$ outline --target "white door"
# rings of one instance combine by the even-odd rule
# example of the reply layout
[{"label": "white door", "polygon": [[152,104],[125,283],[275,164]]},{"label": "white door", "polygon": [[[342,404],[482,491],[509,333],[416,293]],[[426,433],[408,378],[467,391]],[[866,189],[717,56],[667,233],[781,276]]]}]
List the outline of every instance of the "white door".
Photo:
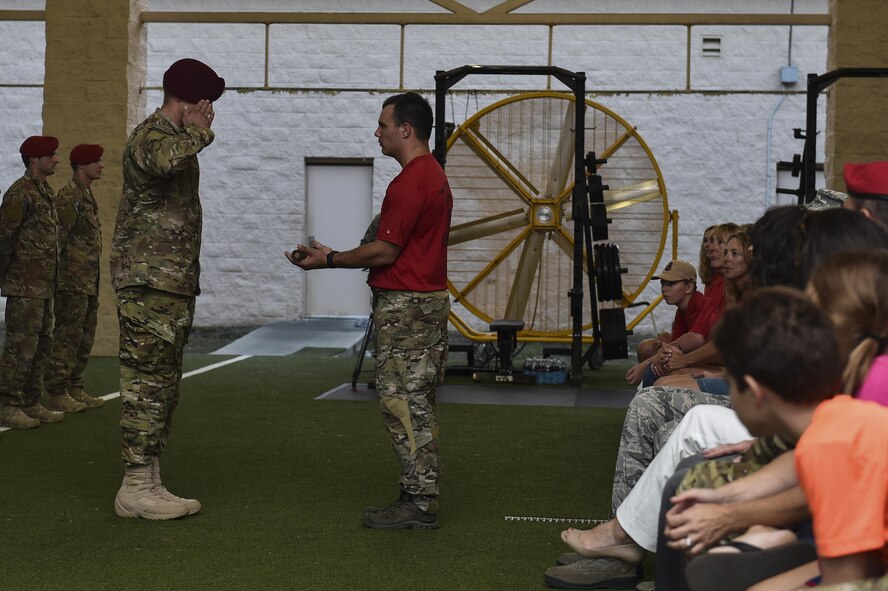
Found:
[{"label": "white door", "polygon": [[[306,168],[306,240],[313,238],[336,250],[348,250],[358,245],[371,220],[372,188],[372,164],[343,164],[307,163]],[[367,272],[359,269],[337,269],[333,270],[315,270],[306,274],[306,317],[337,317],[366,316],[370,314],[371,298],[370,288],[366,284]]]}]

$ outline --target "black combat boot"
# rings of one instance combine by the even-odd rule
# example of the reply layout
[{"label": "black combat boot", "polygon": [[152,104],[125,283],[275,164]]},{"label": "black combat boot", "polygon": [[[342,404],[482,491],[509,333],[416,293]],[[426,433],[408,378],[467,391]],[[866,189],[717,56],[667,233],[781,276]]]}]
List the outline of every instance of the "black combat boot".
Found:
[{"label": "black combat boot", "polygon": [[437,514],[433,512],[423,510],[414,502],[415,496],[403,491],[399,498],[387,507],[376,510],[369,510],[364,514],[363,523],[365,527],[377,529],[433,529],[438,527]]}]

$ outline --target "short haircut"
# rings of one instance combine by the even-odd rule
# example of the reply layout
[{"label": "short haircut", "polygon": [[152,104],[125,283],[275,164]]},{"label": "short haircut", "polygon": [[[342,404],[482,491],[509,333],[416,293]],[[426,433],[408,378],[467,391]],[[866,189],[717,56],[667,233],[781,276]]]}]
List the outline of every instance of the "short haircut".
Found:
[{"label": "short haircut", "polygon": [[742,390],[745,376],[750,376],[788,402],[803,404],[817,403],[836,394],[840,390],[843,365],[838,346],[835,328],[831,319],[800,291],[785,287],[768,287],[755,292],[738,305],[728,307],[714,330],[713,340],[728,372]]},{"label": "short haircut", "polygon": [[852,194],[850,196],[852,208],[858,211],[862,209],[866,209],[872,214],[873,218],[888,229],[888,198],[862,198],[856,197]]},{"label": "short haircut", "polygon": [[393,104],[394,121],[399,126],[405,123],[410,125],[419,139],[426,140],[430,139],[434,119],[432,109],[427,100],[417,93],[412,91],[388,97],[383,103],[383,108]]},{"label": "short haircut", "polygon": [[21,157],[24,164],[25,168],[28,168],[30,164],[30,159],[32,158],[23,154],[20,154]]}]

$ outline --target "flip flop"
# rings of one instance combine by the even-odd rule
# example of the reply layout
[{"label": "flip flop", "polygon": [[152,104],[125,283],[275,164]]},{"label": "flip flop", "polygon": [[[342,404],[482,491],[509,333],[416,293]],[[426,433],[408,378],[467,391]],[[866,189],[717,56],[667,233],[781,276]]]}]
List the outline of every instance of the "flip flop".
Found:
[{"label": "flip flop", "polygon": [[816,548],[807,542],[796,541],[791,543],[767,549],[763,549],[741,542],[732,542],[725,545],[739,549],[740,553],[708,553],[691,560],[686,569],[685,576],[691,591],[744,591],[754,584],[817,559]]}]

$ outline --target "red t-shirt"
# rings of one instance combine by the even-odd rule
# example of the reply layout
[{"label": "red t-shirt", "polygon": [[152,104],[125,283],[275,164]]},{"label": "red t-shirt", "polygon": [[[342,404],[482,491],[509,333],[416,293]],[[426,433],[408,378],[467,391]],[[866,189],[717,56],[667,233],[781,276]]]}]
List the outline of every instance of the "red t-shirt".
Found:
[{"label": "red t-shirt", "polygon": [[720,317],[725,307],[724,278],[721,273],[715,273],[711,282],[705,289],[705,297],[706,301],[702,310],[699,314],[688,332],[691,332],[702,335],[708,342],[710,332]]},{"label": "red t-shirt", "polygon": [[799,439],[795,452],[796,469],[812,515],[814,534],[819,556],[829,558],[841,557],[880,549],[883,566],[888,564],[888,451],[888,409],[874,402],[856,400],[846,395],[839,395],[820,404],[815,411],[810,424]]},{"label": "red t-shirt", "polygon": [[447,289],[447,248],[453,199],[449,184],[443,169],[430,153],[412,159],[389,185],[382,205],[379,228],[375,239],[386,241],[400,246],[402,250],[391,266],[370,268],[368,282],[371,287],[393,290],[427,292]]},{"label": "red t-shirt", "polygon": [[713,271],[711,279],[709,283],[705,285],[703,292],[707,299],[709,298],[712,293],[724,293],[724,277],[722,273],[718,271]]},{"label": "red t-shirt", "polygon": [[674,319],[672,326],[672,339],[673,341],[690,331],[690,329],[694,324],[697,318],[704,308],[706,299],[704,295],[698,291],[695,291],[688,304],[686,310],[677,310]]}]

